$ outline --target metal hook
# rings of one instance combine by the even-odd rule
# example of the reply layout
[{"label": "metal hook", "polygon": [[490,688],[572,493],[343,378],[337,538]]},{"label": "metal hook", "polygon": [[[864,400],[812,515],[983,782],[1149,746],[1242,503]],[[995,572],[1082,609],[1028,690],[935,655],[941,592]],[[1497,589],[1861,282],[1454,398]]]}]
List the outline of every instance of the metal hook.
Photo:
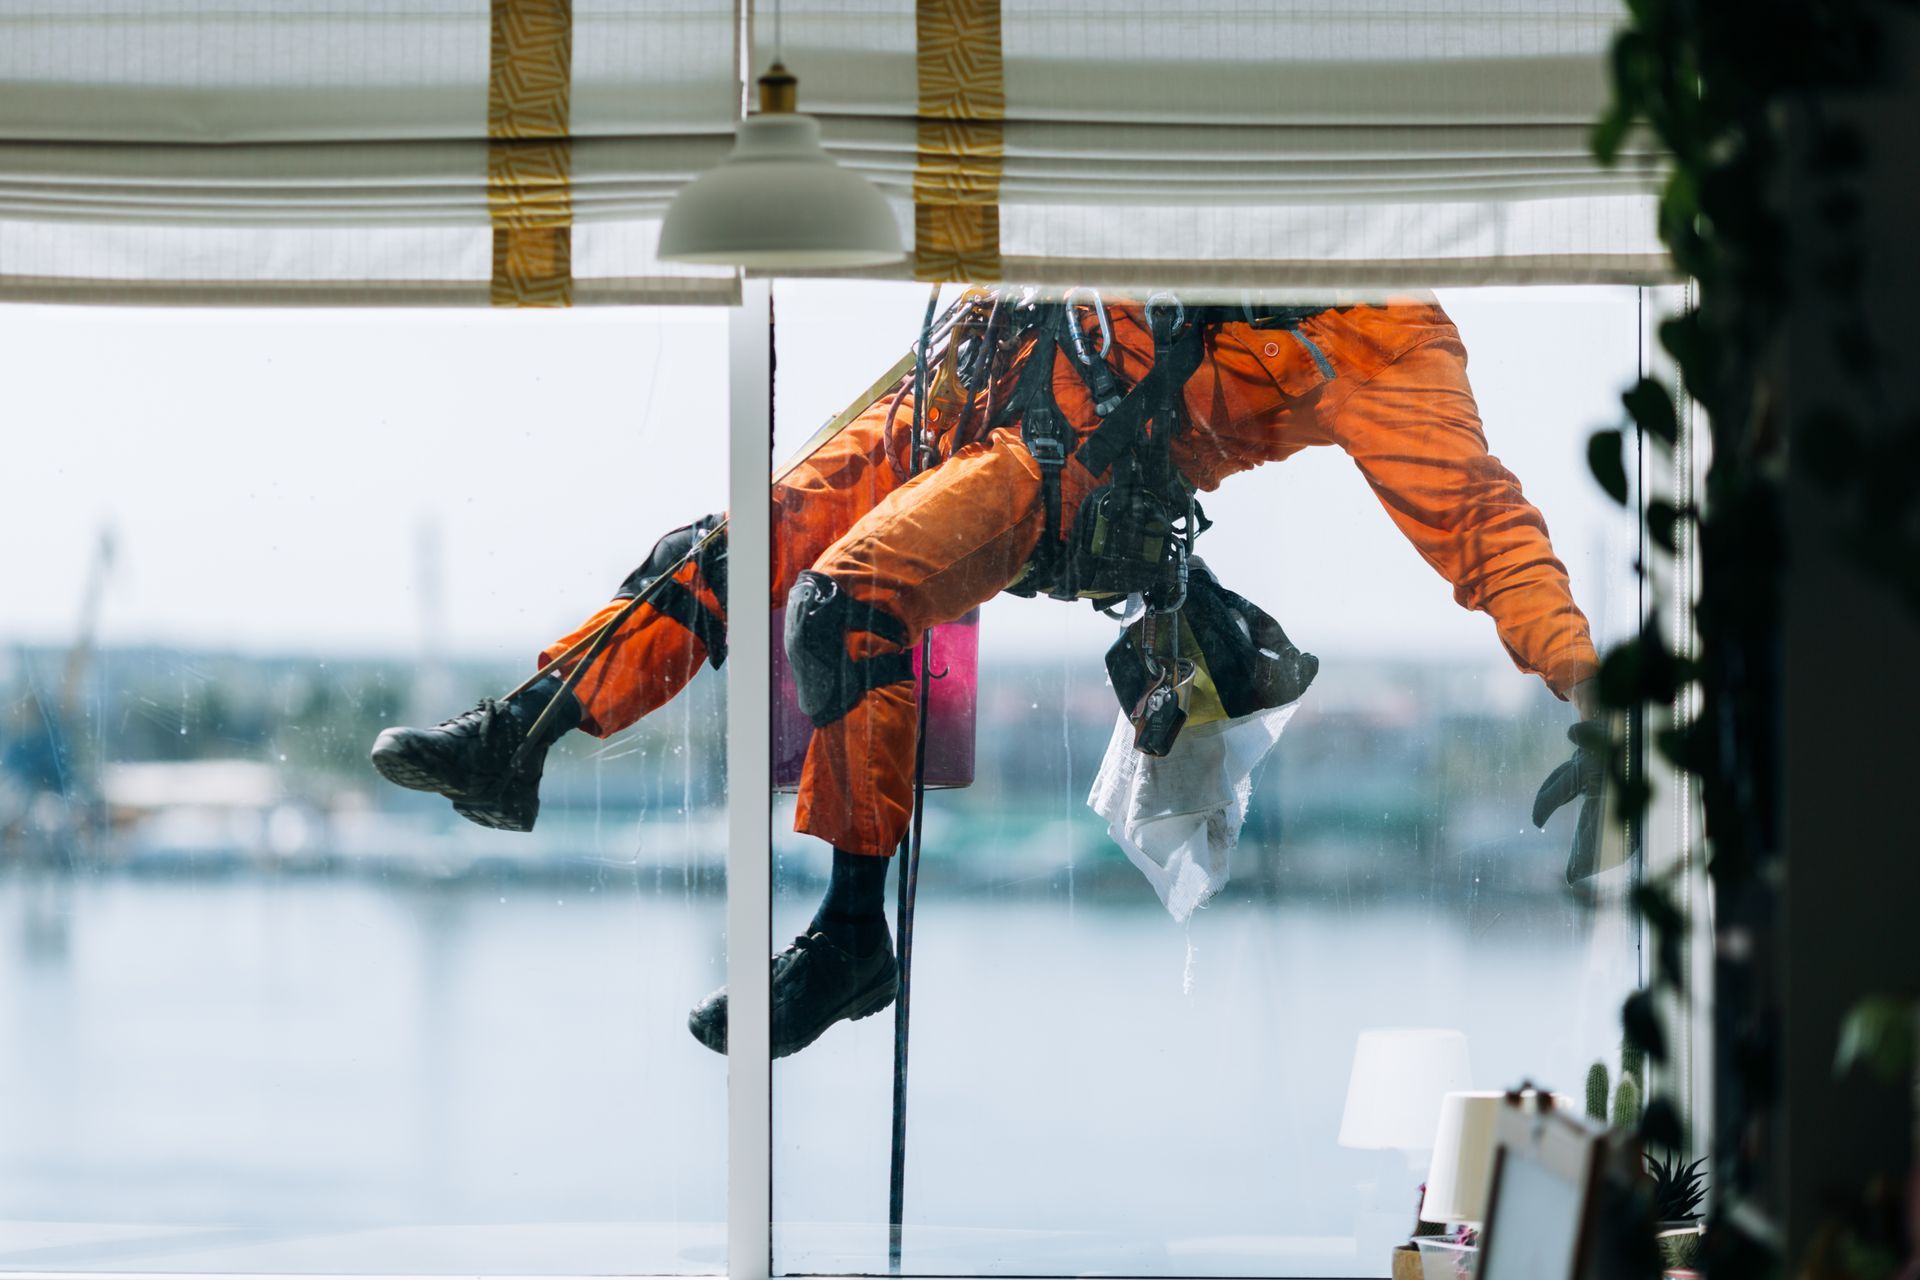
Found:
[{"label": "metal hook", "polygon": [[1099,291],[1090,287],[1080,286],[1069,290],[1063,300],[1070,313],[1076,305],[1075,300],[1077,295],[1084,292],[1091,296],[1092,302],[1101,336],[1099,355],[1105,357],[1113,345],[1112,330],[1103,299]]},{"label": "metal hook", "polygon": [[[1073,361],[1078,366],[1091,394],[1096,415],[1104,418],[1120,405],[1124,398],[1112,369],[1105,357],[1111,345],[1111,331],[1103,303],[1098,292],[1089,288],[1080,287],[1068,291],[1061,313],[1065,337],[1070,345]],[[1103,342],[1097,355],[1088,351],[1086,338],[1077,315],[1074,296],[1082,292],[1091,294]]]},{"label": "metal hook", "polygon": [[974,345],[959,376],[971,395],[984,387],[991,375],[996,352],[994,334],[1002,311],[1002,292],[997,290],[992,295],[992,303],[983,326],[973,338]]},{"label": "metal hook", "polygon": [[1163,307],[1165,303],[1170,302],[1176,310],[1174,319],[1168,330],[1169,337],[1183,329],[1187,316],[1184,304],[1176,295],[1169,291],[1157,291],[1149,296],[1144,306],[1144,313],[1149,329],[1157,329],[1154,319],[1155,307]]}]

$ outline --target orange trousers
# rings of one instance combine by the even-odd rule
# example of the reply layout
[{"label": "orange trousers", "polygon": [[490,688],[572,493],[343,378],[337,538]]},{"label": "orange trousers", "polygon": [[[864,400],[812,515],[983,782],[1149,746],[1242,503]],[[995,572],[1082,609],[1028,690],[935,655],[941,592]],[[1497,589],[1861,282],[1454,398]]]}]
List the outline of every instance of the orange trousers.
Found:
[{"label": "orange trousers", "polygon": [[[1185,388],[1187,427],[1174,444],[1175,462],[1190,484],[1209,491],[1230,475],[1322,443],[1341,446],[1362,470],[1390,517],[1425,559],[1453,584],[1459,604],[1489,613],[1517,666],[1540,675],[1559,696],[1598,671],[1593,646],[1539,512],[1525,498],[1516,479],[1488,452],[1466,375],[1466,355],[1454,327],[1436,304],[1410,301],[1325,311],[1289,331],[1232,322],[1207,330],[1205,359]],[[980,424],[959,421],[964,406],[935,383],[926,417],[942,441],[939,465],[910,478],[907,459],[913,408],[910,390],[884,397],[773,488],[773,606],[783,605],[798,574],[811,569],[903,626],[905,641],[854,630],[847,639],[853,660],[910,648],[928,627],[957,618],[1018,579],[1044,529],[1040,469],[1011,427],[953,448]],[[853,852],[884,856],[896,850],[909,822],[917,705],[910,682],[872,688],[843,716],[813,734],[800,785],[795,828]],[[576,687],[586,731],[603,736],[626,727],[683,689],[708,656],[707,647],[685,622],[650,604],[639,607]],[[1152,367],[1153,345],[1138,305],[1109,301],[1114,340],[1107,357],[1126,387]],[[1055,397],[1068,420],[1084,433],[1099,424],[1082,381],[1062,354],[1053,373]],[[1104,481],[1071,460],[1063,473],[1062,524],[1068,529],[1084,495]],[[675,577],[723,625],[724,601],[691,563]],[[616,599],[541,654],[542,664],[607,621],[624,603]]]}]

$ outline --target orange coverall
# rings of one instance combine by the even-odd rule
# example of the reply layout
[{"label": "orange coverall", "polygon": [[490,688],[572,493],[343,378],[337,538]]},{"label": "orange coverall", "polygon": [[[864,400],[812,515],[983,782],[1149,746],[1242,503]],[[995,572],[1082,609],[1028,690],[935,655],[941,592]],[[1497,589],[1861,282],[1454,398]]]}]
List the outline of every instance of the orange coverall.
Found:
[{"label": "orange coverall", "polygon": [[[1291,332],[1229,322],[1206,331],[1204,360],[1185,387],[1187,426],[1173,444],[1173,460],[1190,484],[1208,492],[1229,476],[1315,445],[1339,445],[1354,459],[1395,524],[1453,588],[1462,607],[1488,612],[1516,665],[1541,676],[1559,697],[1597,672],[1596,652],[1540,513],[1487,447],[1466,375],[1466,354],[1454,326],[1437,304],[1412,300],[1320,312]],[[1018,579],[1044,529],[1041,472],[1012,425],[952,450],[963,410],[960,401],[929,395],[928,428],[941,434],[941,463],[910,478],[911,390],[881,399],[773,489],[773,606],[783,605],[797,575],[810,568],[905,626],[904,645],[856,630],[848,639],[854,659],[910,648],[927,628],[959,617]],[[902,682],[870,689],[850,713],[813,733],[800,784],[795,828],[853,853],[893,854],[909,823],[917,706],[914,685]],[[603,737],[628,726],[685,687],[707,656],[706,647],[685,625],[643,604],[576,687],[587,731]],[[1138,304],[1108,300],[1114,342],[1107,355],[1125,389],[1153,366],[1153,342]],[[1061,352],[1053,376],[1056,401],[1079,434],[1099,425],[1084,384]],[[1074,458],[1063,472],[1061,519],[1066,532],[1085,494],[1101,482]],[[723,619],[723,604],[691,563],[675,575],[704,606]],[[541,654],[542,665],[618,612],[618,599]],[[1308,343],[1333,370],[1329,378]]]}]

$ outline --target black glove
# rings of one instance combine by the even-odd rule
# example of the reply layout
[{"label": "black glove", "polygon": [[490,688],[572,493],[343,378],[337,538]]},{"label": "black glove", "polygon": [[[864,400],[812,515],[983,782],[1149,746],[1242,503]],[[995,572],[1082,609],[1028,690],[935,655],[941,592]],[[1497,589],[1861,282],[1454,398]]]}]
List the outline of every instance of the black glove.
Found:
[{"label": "black glove", "polygon": [[1575,747],[1573,758],[1557,767],[1540,787],[1533,802],[1532,819],[1537,828],[1543,828],[1549,816],[1578,796],[1582,801],[1575,828],[1572,849],[1566,869],[1566,879],[1571,885],[1597,872],[1604,812],[1604,797],[1609,740],[1605,724],[1599,720],[1583,720],[1571,727],[1567,735]]}]

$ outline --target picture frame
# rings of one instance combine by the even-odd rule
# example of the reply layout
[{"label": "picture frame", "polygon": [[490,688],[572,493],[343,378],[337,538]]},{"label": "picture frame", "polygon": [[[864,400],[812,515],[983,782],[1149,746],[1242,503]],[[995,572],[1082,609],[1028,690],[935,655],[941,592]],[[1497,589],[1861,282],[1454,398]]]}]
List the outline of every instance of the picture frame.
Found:
[{"label": "picture frame", "polygon": [[1592,1280],[1592,1247],[1601,1171],[1607,1145],[1607,1133],[1581,1116],[1554,1106],[1550,1096],[1510,1093],[1497,1119],[1487,1217],[1482,1230],[1479,1280]]}]

